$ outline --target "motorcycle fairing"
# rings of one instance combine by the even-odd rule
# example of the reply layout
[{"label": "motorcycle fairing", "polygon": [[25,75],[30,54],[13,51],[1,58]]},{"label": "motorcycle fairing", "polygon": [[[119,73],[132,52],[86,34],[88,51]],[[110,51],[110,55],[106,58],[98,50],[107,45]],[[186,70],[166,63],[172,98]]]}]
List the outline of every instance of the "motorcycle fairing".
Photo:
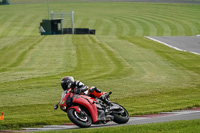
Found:
[{"label": "motorcycle fairing", "polygon": [[68,110],[73,108],[74,109],[75,109],[77,113],[80,113],[79,107],[77,106],[73,106],[69,108],[68,109]]},{"label": "motorcycle fairing", "polygon": [[98,115],[97,108],[95,104],[94,102],[93,104],[94,100],[96,102],[96,99],[90,97],[85,95],[78,95],[74,94],[73,97],[73,103],[76,103],[82,105],[88,109],[91,115],[93,122],[94,123],[98,121]]},{"label": "motorcycle fairing", "polygon": [[65,94],[65,95],[62,99],[60,103],[60,107],[64,106],[68,107],[73,101],[72,102],[73,94],[74,93],[69,93]]},{"label": "motorcycle fairing", "polygon": [[[85,95],[78,95],[71,93],[67,93],[62,99],[60,103],[60,107],[62,108],[63,107],[67,107],[64,109],[68,109],[72,103],[80,104],[81,105],[87,108],[89,111],[91,115],[92,119],[94,123],[97,121],[98,121],[98,114],[97,109],[95,103],[92,102],[96,102],[96,99],[93,98]],[[80,109],[77,108],[73,108],[77,111]]]}]

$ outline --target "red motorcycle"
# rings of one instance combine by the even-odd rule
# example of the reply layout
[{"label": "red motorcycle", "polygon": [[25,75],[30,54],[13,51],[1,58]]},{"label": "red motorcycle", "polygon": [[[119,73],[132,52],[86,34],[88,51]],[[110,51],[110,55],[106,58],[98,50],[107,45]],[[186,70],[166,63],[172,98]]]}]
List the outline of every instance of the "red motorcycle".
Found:
[{"label": "red motorcycle", "polygon": [[[113,121],[119,124],[123,124],[128,122],[129,118],[129,115],[126,109],[120,105],[116,103],[112,102],[108,105],[104,103],[104,102],[97,98],[93,98],[86,95],[82,95],[74,94],[72,90],[68,90],[68,91],[63,97],[60,103],[59,103],[54,106],[54,110],[58,108],[58,104],[60,104],[60,109],[67,113],[68,114],[68,118],[76,125],[83,128],[86,127],[90,127],[92,123],[93,124],[101,124],[101,123],[105,124],[110,121]],[[104,93],[107,94],[107,95],[108,100],[111,93],[112,95],[112,92],[108,93],[110,94]]]}]

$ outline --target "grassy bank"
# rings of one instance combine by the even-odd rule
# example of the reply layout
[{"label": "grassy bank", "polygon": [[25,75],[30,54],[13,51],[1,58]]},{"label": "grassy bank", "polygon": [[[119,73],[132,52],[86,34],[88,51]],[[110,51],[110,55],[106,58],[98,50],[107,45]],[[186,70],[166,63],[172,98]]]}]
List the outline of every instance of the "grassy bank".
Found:
[{"label": "grassy bank", "polygon": [[96,86],[103,91],[112,91],[111,100],[120,103],[127,109],[131,116],[138,114],[146,114],[200,106],[199,90],[200,86],[200,56],[185,52],[180,52],[149,40],[142,36],[181,36],[188,35],[192,36],[200,33],[200,24],[199,19],[200,5],[188,4],[167,4],[133,3],[82,3],[76,2],[64,3],[58,3],[50,4],[51,10],[68,12],[74,10],[75,12],[75,27],[85,27],[97,29],[96,35],[74,35],[40,36],[38,32],[39,23],[46,17],[47,19],[46,4],[18,4],[0,7],[0,65],[0,111],[5,113],[5,120],[0,122],[0,129],[6,129],[47,124],[60,124],[69,122],[67,115],[63,112],[53,110],[53,105],[59,101],[62,91],[60,84],[60,80],[63,76],[70,75],[74,76],[76,80],[80,80],[89,86]]}]

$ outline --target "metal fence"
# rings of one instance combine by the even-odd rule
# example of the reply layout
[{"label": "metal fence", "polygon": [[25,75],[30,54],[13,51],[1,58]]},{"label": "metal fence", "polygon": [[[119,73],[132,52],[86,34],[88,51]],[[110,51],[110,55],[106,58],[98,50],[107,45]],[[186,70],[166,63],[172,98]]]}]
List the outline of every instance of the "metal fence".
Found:
[{"label": "metal fence", "polygon": [[62,27],[68,28],[72,28],[72,34],[74,34],[74,11],[73,11],[70,13],[58,12],[60,13],[52,11],[51,11],[50,15],[50,19],[53,19],[51,20],[56,19],[62,19]]}]

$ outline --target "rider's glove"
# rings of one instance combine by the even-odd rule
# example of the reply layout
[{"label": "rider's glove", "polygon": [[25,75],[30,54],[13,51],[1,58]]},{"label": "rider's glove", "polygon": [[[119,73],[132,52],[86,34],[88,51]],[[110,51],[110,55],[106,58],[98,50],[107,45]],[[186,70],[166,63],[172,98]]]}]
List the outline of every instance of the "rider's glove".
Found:
[{"label": "rider's glove", "polygon": [[111,103],[108,99],[106,94],[104,94],[99,97],[101,101],[102,100],[105,104],[110,105]]},{"label": "rider's glove", "polygon": [[75,88],[75,94],[80,94],[81,91],[80,88]]}]

